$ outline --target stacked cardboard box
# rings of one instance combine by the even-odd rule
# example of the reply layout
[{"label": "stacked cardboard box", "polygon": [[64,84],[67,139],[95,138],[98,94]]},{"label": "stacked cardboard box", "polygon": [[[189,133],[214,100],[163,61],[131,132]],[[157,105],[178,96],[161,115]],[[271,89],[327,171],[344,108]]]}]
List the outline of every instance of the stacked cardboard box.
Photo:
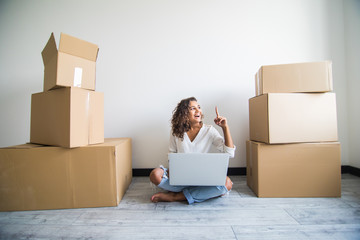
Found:
[{"label": "stacked cardboard box", "polygon": [[75,208],[94,207],[117,206],[125,193],[132,179],[131,152],[131,139],[127,138],[120,138],[116,139],[105,139],[105,143],[91,145],[72,149],[53,146],[48,146],[33,144],[26,144],[0,149],[0,211],[29,210]]},{"label": "stacked cardboard box", "polygon": [[330,61],[318,62],[262,66],[256,74],[255,78],[256,90],[256,96],[249,100],[249,115],[250,141],[247,141],[247,184],[255,192],[258,197],[339,197],[341,193],[341,169],[340,146],[337,133],[336,97],[332,90],[332,66]]},{"label": "stacked cardboard box", "polygon": [[96,62],[99,46],[62,33],[58,50],[52,33],[42,53],[44,65],[44,92],[32,94],[30,140],[31,144],[27,144],[0,149],[0,211],[70,208],[113,206],[118,205],[132,179],[131,139],[127,138],[109,139],[104,139],[104,94],[95,91]]},{"label": "stacked cardboard box", "polygon": [[34,143],[72,148],[77,147],[104,142],[104,97],[103,93],[95,92],[96,68],[96,61],[98,53],[98,46],[71,36],[65,34],[61,34],[58,50],[53,32],[42,53],[44,68],[44,92],[33,94],[31,104],[31,118],[30,141]]}]

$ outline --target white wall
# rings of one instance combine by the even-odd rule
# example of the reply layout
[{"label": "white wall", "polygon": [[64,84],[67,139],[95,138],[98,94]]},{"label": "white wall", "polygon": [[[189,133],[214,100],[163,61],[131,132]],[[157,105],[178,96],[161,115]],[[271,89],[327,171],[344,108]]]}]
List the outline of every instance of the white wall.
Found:
[{"label": "white wall", "polygon": [[359,124],[360,114],[360,106],[359,108],[360,98],[359,92],[360,86],[360,77],[359,73],[360,65],[360,48],[359,44],[360,40],[360,0],[345,0],[344,3],[345,40],[346,52],[346,70],[348,82],[348,92],[347,96],[348,108],[348,121],[349,143],[349,165],[360,168],[360,128]]},{"label": "white wall", "polygon": [[97,64],[97,90],[105,93],[105,137],[131,137],[133,141],[133,168],[151,168],[166,162],[171,113],[180,99],[191,96],[197,97],[204,110],[206,123],[211,123],[215,115],[213,106],[218,105],[220,113],[228,118],[234,140],[237,146],[236,158],[232,160],[230,167],[245,167],[245,142],[248,138],[248,99],[254,95],[254,74],[261,65],[326,60],[333,60],[334,90],[337,94],[339,135],[342,146],[342,159],[344,166],[350,163],[348,155],[347,100],[343,4],[342,0],[277,0],[273,1],[261,0],[242,1],[238,0],[185,0],[181,1],[161,0],[72,1],[9,0],[0,2],[0,110],[1,114],[0,137],[0,147],[29,142],[30,108],[31,93],[42,91],[43,71],[41,52],[52,31],[58,36],[63,32],[97,44],[100,48]]}]

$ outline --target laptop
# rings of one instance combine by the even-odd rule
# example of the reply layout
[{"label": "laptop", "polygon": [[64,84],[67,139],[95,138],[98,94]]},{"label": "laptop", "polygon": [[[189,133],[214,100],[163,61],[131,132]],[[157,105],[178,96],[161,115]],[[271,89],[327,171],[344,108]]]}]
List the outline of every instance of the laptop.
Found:
[{"label": "laptop", "polygon": [[168,153],[170,177],[169,175],[170,186],[171,185],[198,186],[224,186],[226,181],[229,159],[229,155],[226,153]]}]

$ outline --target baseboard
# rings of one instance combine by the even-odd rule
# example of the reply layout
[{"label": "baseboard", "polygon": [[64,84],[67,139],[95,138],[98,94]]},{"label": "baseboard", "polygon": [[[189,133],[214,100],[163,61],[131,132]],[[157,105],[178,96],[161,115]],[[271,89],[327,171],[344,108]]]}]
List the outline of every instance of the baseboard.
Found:
[{"label": "baseboard", "polygon": [[132,170],[133,176],[149,176],[151,171],[154,169],[143,168],[139,169],[139,168],[136,169],[134,169]]},{"label": "baseboard", "polygon": [[360,177],[360,169],[352,166],[345,165],[341,167],[341,172],[342,174],[347,173]]},{"label": "baseboard", "polygon": [[228,168],[228,174],[229,176],[234,175],[246,175],[246,167],[235,167],[237,168],[232,167],[230,168]]},{"label": "baseboard", "polygon": [[[346,174],[346,173],[354,175],[360,177],[360,169],[352,166],[344,165],[345,166],[341,166],[341,172],[342,174]],[[232,168],[228,168],[228,175],[246,175],[246,167],[230,167]],[[135,168],[137,169],[133,169],[133,176],[149,176],[151,171],[154,169],[146,168]]]}]

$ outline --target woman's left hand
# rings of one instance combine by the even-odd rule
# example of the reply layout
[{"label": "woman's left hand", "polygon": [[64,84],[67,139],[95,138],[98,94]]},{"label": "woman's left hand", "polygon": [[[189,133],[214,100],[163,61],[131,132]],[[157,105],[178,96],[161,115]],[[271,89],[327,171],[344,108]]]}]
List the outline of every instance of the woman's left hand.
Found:
[{"label": "woman's left hand", "polygon": [[227,127],[227,119],[224,117],[219,115],[218,109],[216,105],[215,110],[216,114],[216,118],[214,120],[215,124],[223,128],[226,127]]}]

